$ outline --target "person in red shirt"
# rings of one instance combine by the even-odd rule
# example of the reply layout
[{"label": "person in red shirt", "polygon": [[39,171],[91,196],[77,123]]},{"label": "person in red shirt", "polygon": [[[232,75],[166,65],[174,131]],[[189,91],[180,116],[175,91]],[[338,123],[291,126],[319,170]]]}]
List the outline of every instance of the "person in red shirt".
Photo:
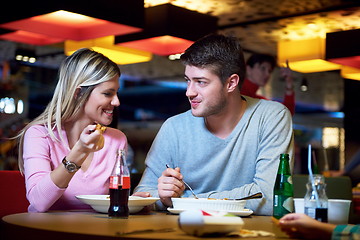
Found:
[{"label": "person in red shirt", "polygon": [[[255,98],[266,99],[265,97],[257,94],[257,90],[261,87],[265,86],[269,80],[272,73],[274,69],[276,64],[275,59],[273,56],[265,54],[254,54],[247,60],[246,67],[246,77],[243,84],[241,88],[241,94]],[[285,94],[284,99],[282,103],[288,108],[293,116],[295,112],[295,95],[293,87],[293,81],[290,68],[281,68],[281,74],[285,81]]]}]

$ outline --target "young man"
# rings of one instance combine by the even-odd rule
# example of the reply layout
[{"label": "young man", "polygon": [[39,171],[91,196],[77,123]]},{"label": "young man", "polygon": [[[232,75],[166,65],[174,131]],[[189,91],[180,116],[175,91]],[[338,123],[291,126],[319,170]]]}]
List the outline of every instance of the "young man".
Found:
[{"label": "young man", "polygon": [[[276,64],[275,58],[273,56],[265,54],[253,54],[248,58],[246,65],[246,76],[245,80],[241,89],[241,94],[255,98],[266,99],[265,97],[257,94],[257,90],[261,87],[263,87],[267,84],[274,69]],[[290,68],[281,68],[281,74],[285,81],[285,93],[284,98],[282,103],[288,108],[293,116],[295,112],[295,93],[293,87],[293,80]]]},{"label": "young man", "polygon": [[185,66],[185,79],[188,85],[186,93],[191,106],[191,110],[168,119],[161,128],[147,156],[146,167],[142,179],[134,192],[148,192],[153,196],[158,196],[162,200],[156,205],[163,209],[172,205],[171,197],[191,197],[191,192],[185,189],[183,179],[192,187],[198,197],[207,198],[238,198],[259,192],[263,193],[264,198],[247,201],[246,207],[252,210],[257,214],[272,215],[273,189],[281,153],[289,153],[293,160],[293,136],[291,115],[285,106],[276,102],[240,96],[240,89],[245,73],[245,64],[242,50],[238,39],[221,35],[209,35],[199,40],[186,50],[181,59]]}]

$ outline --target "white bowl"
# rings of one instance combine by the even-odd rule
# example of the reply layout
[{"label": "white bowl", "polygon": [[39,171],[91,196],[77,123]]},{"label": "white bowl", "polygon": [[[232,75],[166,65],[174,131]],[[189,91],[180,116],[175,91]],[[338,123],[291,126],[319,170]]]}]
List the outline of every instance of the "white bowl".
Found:
[{"label": "white bowl", "polygon": [[[90,205],[95,211],[102,213],[108,213],[109,206],[110,204],[110,200],[109,195],[80,195],[76,196],[76,198],[85,203]],[[129,208],[129,212],[131,213],[135,213],[141,211],[144,207],[152,204],[156,202],[159,198],[150,197],[142,198],[144,197],[133,196],[129,196],[128,206]]]},{"label": "white bowl", "polygon": [[225,211],[240,211],[244,210],[244,205],[245,207],[246,200],[229,200],[201,198],[197,199],[193,198],[172,198],[173,207],[174,209],[189,210],[193,210],[197,209],[204,210]]}]

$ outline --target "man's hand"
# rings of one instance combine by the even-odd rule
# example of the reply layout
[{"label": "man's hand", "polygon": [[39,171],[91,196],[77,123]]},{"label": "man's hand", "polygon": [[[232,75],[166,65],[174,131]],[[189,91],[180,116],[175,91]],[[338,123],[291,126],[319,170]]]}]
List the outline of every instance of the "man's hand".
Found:
[{"label": "man's hand", "polygon": [[158,191],[161,202],[166,206],[172,206],[172,203],[171,198],[174,197],[180,197],[185,189],[185,187],[182,181],[183,177],[181,173],[180,172],[180,168],[176,167],[178,168],[173,169],[171,168],[167,168],[158,179]]}]

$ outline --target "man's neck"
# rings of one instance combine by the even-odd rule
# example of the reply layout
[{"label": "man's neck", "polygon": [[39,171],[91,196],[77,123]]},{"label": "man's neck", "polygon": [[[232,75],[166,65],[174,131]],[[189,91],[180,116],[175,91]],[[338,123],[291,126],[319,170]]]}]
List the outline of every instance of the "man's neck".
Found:
[{"label": "man's neck", "polygon": [[220,114],[204,118],[205,123],[207,128],[211,133],[220,138],[224,139],[228,137],[237,125],[244,113],[246,108],[246,102],[239,94],[239,98],[233,99],[229,103],[224,111]]}]

